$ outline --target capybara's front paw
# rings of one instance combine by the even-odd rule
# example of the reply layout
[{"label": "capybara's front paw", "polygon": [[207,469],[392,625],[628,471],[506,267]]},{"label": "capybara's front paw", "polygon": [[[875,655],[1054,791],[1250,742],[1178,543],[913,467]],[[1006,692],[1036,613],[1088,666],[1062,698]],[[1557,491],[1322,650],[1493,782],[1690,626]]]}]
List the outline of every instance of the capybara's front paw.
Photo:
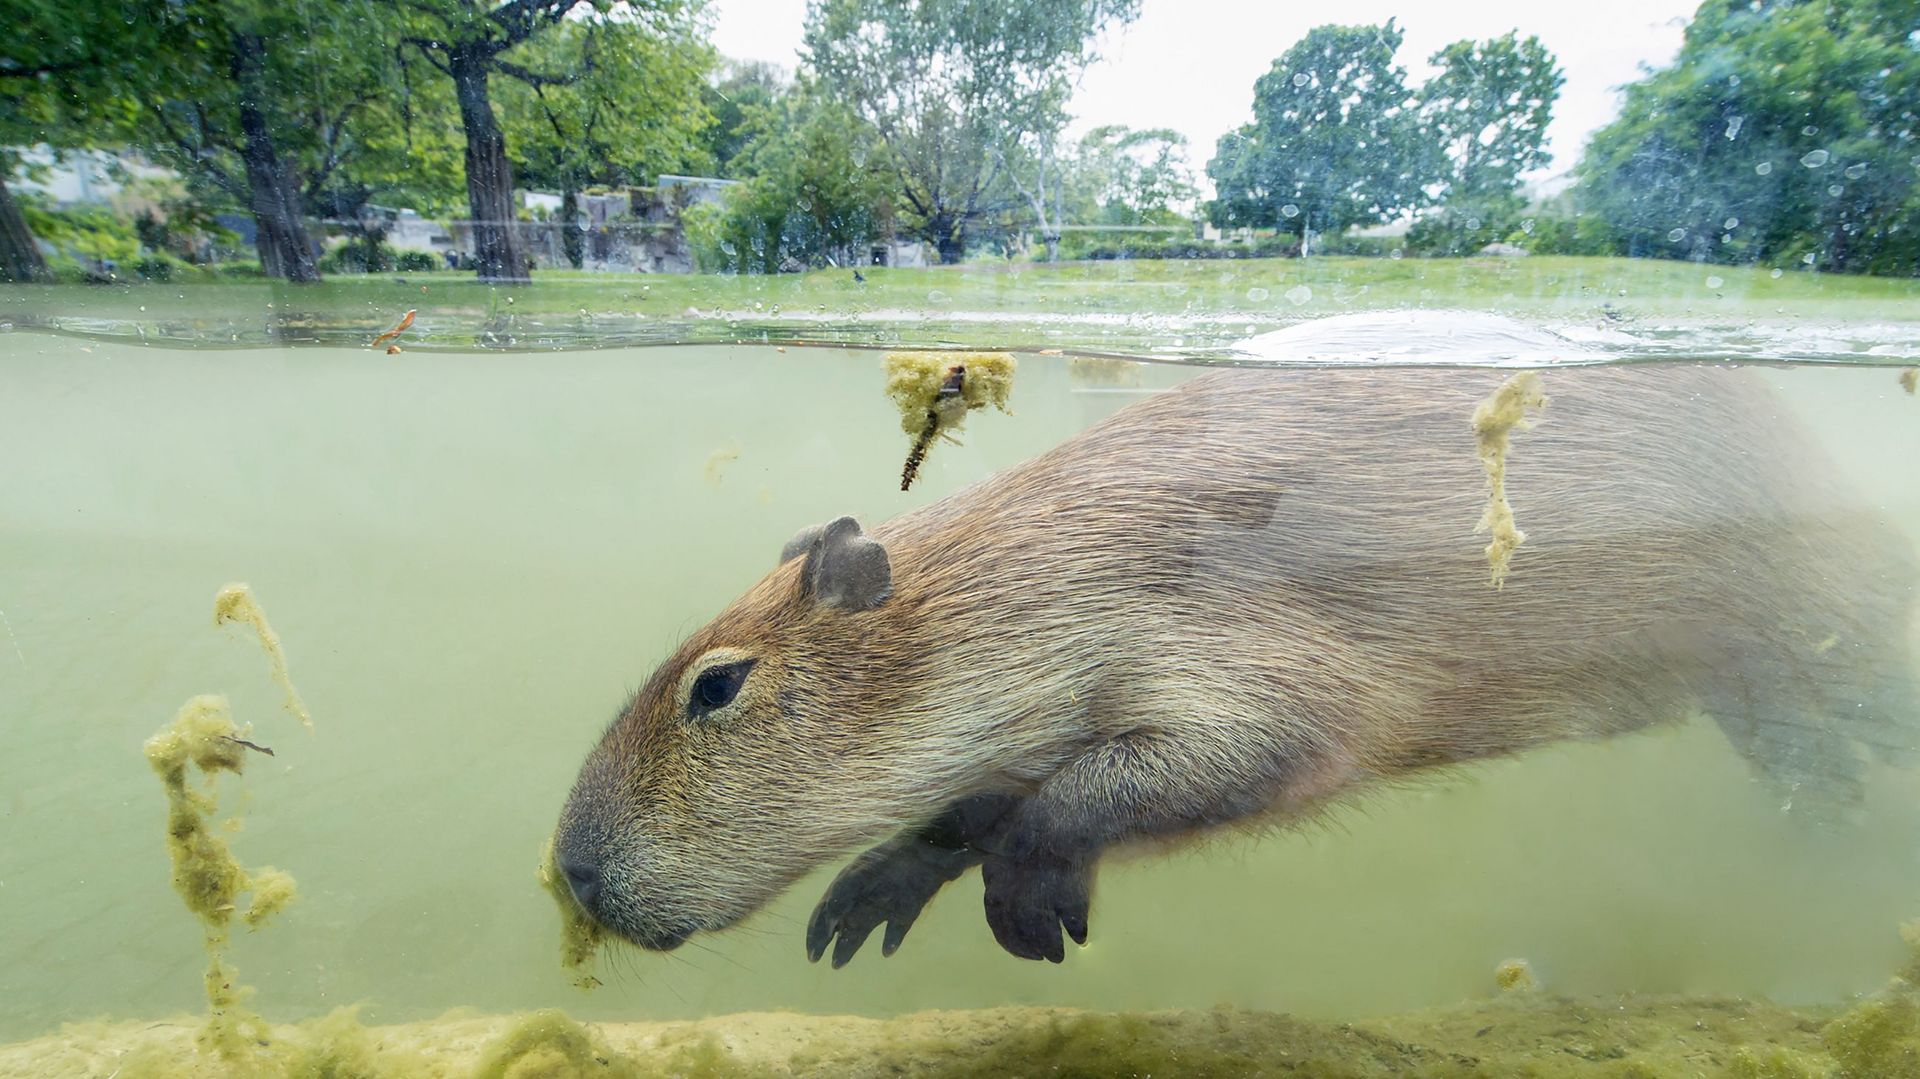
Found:
[{"label": "capybara's front paw", "polygon": [[1065,954],[1061,933],[1062,929],[1078,944],[1086,944],[1093,864],[1074,860],[1048,859],[1012,859],[995,857],[983,862],[986,918],[999,944],[1010,953],[1021,958],[1062,962]]},{"label": "capybara's front paw", "polygon": [[807,932],[808,960],[817,962],[837,935],[831,965],[836,969],[845,965],[882,921],[888,926],[882,945],[882,954],[891,957],[924,907],[943,886],[955,879],[979,859],[966,851],[940,848],[916,838],[901,838],[865,851],[837,876],[811,916]]}]

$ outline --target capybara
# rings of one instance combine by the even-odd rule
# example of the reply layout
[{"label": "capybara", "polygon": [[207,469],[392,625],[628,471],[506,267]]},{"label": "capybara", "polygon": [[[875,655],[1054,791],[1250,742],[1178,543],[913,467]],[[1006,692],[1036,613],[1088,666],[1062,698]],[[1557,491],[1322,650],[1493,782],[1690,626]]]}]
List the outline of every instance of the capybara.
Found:
[{"label": "capybara", "polygon": [[1916,692],[1909,629],[1916,594],[1912,542],[1860,504],[1755,372],[1701,364],[1551,370],[1544,423],[1516,436],[1505,487],[1527,538],[1497,589],[1475,528],[1488,498],[1469,417],[1504,374],[1453,369],[1229,370],[1203,374],[1123,410],[1038,458],[867,530],[846,516],[795,536],[775,569],[676,650],[624,707],[586,761],[556,831],[556,857],[584,911],[614,933],[654,950],[737,923],[800,877],[859,844],[890,836],[842,871],[812,917],[807,951],[844,963],[883,921],[889,955],[936,890],[977,864],[984,874],[986,921],[1011,954],[1060,961],[1064,934],[1084,943],[1095,864],[1111,849],[1234,825],[1298,821],[1365,787],[1563,739],[1604,737],[1706,712],[1797,813],[1828,820],[1857,797],[1867,750],[1889,757],[1907,748]]}]

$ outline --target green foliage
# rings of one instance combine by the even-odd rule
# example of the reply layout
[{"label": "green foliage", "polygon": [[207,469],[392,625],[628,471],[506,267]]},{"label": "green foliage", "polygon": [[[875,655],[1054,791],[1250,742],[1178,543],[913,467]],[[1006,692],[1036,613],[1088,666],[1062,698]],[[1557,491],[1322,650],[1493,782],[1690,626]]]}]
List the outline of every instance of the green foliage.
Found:
[{"label": "green foliage", "polygon": [[1383,222],[1418,205],[1442,168],[1437,149],[1423,134],[1416,102],[1394,57],[1404,35],[1391,21],[1381,26],[1322,26],[1312,29],[1255,82],[1252,123],[1221,138],[1207,170],[1219,194],[1207,210],[1215,226],[1275,228],[1297,236]]},{"label": "green foliage", "polygon": [[24,197],[19,200],[22,212],[35,236],[52,247],[58,256],[76,262],[129,263],[140,254],[140,239],[132,225],[103,208],[85,207],[61,210],[52,209],[41,199]]},{"label": "green foliage", "polygon": [[1832,270],[1908,274],[1920,272],[1920,193],[1914,161],[1920,154],[1920,51],[1913,49],[1913,6],[1900,0],[1707,0],[1696,13],[1676,62],[1628,88],[1621,117],[1595,135],[1579,167],[1581,198],[1620,232],[1618,250],[1630,254],[1730,262],[1794,263]]},{"label": "green foliage", "polygon": [[715,57],[693,7],[666,9],[647,22],[597,15],[567,21],[505,53],[510,63],[558,81],[503,79],[495,94],[517,179],[528,186],[564,191],[599,185],[647,185],[660,173],[704,173],[713,163],[704,135],[713,122],[703,91]]},{"label": "green foliage", "polygon": [[[1009,172],[1034,168],[1043,188],[1052,143],[1063,126],[1072,76],[1092,58],[1094,37],[1104,27],[1133,19],[1140,0],[818,0],[808,8],[803,55],[825,94],[846,105],[879,133],[899,185],[902,226],[936,247],[943,262],[958,261],[976,235],[996,217],[1023,201]],[[1050,204],[1044,191],[1035,204]]]},{"label": "green foliage", "polygon": [[701,268],[721,272],[766,273],[828,265],[863,265],[866,244],[891,237],[897,181],[886,147],[872,129],[843,105],[807,86],[754,110],[746,123],[751,136],[736,156],[736,166],[752,178],[728,192],[724,210],[693,216],[686,225]]},{"label": "green foliage", "polygon": [[703,93],[714,123],[705,132],[706,151],[713,164],[714,175],[725,178],[746,178],[733,163],[758,131],[753,119],[758,112],[778,101],[789,89],[786,80],[777,68],[763,62],[727,63]]},{"label": "green foliage", "polygon": [[1115,226],[1171,225],[1185,223],[1179,208],[1189,205],[1198,193],[1186,160],[1186,139],[1170,129],[1131,129],[1122,125],[1106,125],[1087,132],[1064,165],[1066,222]]},{"label": "green foliage", "polygon": [[1564,78],[1555,59],[1536,36],[1521,40],[1511,31],[1503,37],[1481,42],[1457,41],[1436,52],[1429,61],[1441,70],[1419,89],[1421,117],[1427,137],[1438,142],[1447,158],[1438,201],[1450,206],[1511,197],[1522,174],[1542,168],[1552,160],[1544,148],[1546,130]]}]

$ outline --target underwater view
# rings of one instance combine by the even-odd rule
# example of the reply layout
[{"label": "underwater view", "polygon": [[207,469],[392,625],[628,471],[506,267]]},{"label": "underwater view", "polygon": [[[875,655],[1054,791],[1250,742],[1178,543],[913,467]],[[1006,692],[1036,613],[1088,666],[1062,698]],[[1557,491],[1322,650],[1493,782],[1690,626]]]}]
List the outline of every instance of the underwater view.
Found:
[{"label": "underwater view", "polygon": [[14,3],[0,66],[0,1077],[1360,1077],[1920,1078],[1920,12],[1893,0],[1629,0],[1605,12],[1494,0],[1318,13],[1220,0],[162,0]]}]

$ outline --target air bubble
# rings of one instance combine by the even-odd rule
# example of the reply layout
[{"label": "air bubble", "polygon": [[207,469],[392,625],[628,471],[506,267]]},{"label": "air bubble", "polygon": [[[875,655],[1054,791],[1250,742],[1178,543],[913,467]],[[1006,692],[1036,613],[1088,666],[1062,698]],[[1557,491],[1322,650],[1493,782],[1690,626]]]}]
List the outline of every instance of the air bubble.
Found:
[{"label": "air bubble", "polygon": [[1817,149],[1808,152],[1800,158],[1800,163],[1810,169],[1823,167],[1830,159],[1829,151],[1822,149]]},{"label": "air bubble", "polygon": [[1302,305],[1310,301],[1313,297],[1312,291],[1308,286],[1300,285],[1288,290],[1285,294],[1286,299],[1297,305]]},{"label": "air bubble", "polygon": [[1705,280],[1706,287],[1710,289],[1719,289],[1723,287],[1725,283],[1724,278],[1717,276],[1708,276]]},{"label": "air bubble", "polygon": [[1297,88],[1304,87],[1310,82],[1310,76],[1305,73],[1297,73],[1292,76],[1291,82],[1293,86]]},{"label": "air bubble", "polygon": [[1676,228],[1667,233],[1667,239],[1671,242],[1679,242],[1685,239],[1686,235],[1686,229],[1682,228]]},{"label": "air bubble", "polygon": [[1290,203],[1282,206],[1281,209],[1283,216],[1290,219],[1299,215],[1299,208],[1295,205]]},{"label": "air bubble", "polygon": [[1864,163],[1859,163],[1849,166],[1844,172],[1844,176],[1849,179],[1860,179],[1866,174],[1868,166]]},{"label": "air bubble", "polygon": [[1265,288],[1256,286],[1248,289],[1245,294],[1247,301],[1258,303],[1266,301],[1270,295],[1269,290]]}]

